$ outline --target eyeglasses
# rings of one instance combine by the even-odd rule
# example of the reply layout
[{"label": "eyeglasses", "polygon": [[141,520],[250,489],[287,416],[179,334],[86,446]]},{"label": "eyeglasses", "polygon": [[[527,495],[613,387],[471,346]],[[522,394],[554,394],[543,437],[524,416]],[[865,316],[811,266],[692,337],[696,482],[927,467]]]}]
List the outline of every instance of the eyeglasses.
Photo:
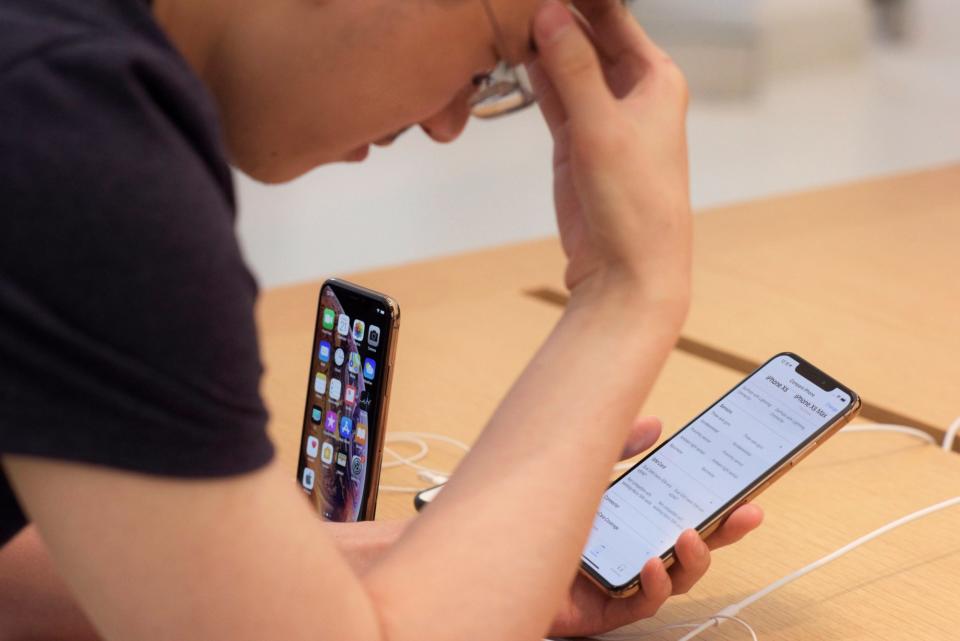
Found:
[{"label": "eyeglasses", "polygon": [[497,118],[526,108],[535,103],[536,99],[525,69],[521,66],[512,66],[501,60],[492,72],[475,77],[474,80],[477,90],[469,100],[472,116],[483,119]]},{"label": "eyeglasses", "polygon": [[[502,59],[491,72],[477,76],[472,80],[477,89],[469,101],[472,116],[483,119],[495,118],[524,109],[535,103],[536,99],[525,69],[519,65],[511,65]],[[480,0],[491,25],[499,52],[502,54],[506,49],[504,37],[488,0]]]}]

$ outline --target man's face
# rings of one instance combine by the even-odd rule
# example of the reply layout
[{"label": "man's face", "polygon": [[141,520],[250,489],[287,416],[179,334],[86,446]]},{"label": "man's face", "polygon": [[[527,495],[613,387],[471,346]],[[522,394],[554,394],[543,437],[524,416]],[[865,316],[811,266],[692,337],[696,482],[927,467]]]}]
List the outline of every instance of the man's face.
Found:
[{"label": "man's face", "polygon": [[435,140],[445,143],[456,138],[466,125],[475,76],[490,71],[503,55],[515,63],[530,57],[529,32],[538,0],[490,0],[508,51],[501,52],[481,0],[253,0],[238,15],[228,18],[202,74],[218,100],[232,161],[251,177],[268,182],[282,182],[300,175],[321,164],[341,160],[362,161],[371,144],[387,145],[406,128],[418,125]]}]

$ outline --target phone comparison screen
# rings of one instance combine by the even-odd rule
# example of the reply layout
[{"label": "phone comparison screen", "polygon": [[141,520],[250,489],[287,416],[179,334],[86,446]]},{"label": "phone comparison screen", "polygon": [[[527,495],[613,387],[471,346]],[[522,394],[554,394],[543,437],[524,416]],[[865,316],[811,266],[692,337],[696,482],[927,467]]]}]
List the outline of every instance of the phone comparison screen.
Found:
[{"label": "phone comparison screen", "polygon": [[700,526],[849,406],[851,396],[839,388],[827,392],[797,373],[798,360],[782,355],[775,357],[664,444],[607,490],[602,498],[582,559],[613,586],[624,585],[639,574],[647,559],[661,555],[671,548],[683,530]]}]

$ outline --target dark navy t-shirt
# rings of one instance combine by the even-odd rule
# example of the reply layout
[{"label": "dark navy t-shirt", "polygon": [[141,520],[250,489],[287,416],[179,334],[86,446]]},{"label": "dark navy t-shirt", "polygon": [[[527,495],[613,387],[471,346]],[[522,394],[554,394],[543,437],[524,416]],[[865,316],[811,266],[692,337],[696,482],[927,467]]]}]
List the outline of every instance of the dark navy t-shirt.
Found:
[{"label": "dark navy t-shirt", "polygon": [[[258,391],[261,369],[253,312],[257,287],[243,260],[236,240],[233,186],[220,135],[213,100],[155,23],[148,3],[138,0],[4,0],[0,5],[0,454],[20,454],[178,477],[211,477],[244,473],[264,465],[274,453],[265,431],[266,413]],[[0,468],[0,546],[28,521]]]}]

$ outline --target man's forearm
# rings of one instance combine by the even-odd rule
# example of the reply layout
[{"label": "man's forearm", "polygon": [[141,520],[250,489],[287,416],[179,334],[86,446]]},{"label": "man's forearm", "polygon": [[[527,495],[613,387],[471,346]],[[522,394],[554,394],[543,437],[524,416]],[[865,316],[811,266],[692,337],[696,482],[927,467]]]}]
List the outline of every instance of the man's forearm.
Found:
[{"label": "man's forearm", "polygon": [[[414,524],[366,578],[375,602],[393,612],[413,613],[414,603],[429,603],[438,612],[455,612],[464,629],[452,631],[449,619],[444,621],[445,631],[453,637],[483,628],[498,639],[542,634],[571,578],[600,495],[630,427],[676,337],[682,313],[627,298],[606,298],[570,308],[516,383],[438,500]],[[527,606],[495,620],[482,620],[486,611],[508,612],[502,601],[524,602]],[[401,615],[388,636],[402,639],[409,617]],[[418,587],[412,591],[395,590],[404,580]]]},{"label": "man's forearm", "polygon": [[[22,641],[40,639],[47,641],[96,641],[100,638],[60,577],[35,527],[30,526],[0,550],[0,641]],[[363,574],[379,559],[400,536],[410,520],[352,523],[326,523],[325,529],[357,574]]]}]

